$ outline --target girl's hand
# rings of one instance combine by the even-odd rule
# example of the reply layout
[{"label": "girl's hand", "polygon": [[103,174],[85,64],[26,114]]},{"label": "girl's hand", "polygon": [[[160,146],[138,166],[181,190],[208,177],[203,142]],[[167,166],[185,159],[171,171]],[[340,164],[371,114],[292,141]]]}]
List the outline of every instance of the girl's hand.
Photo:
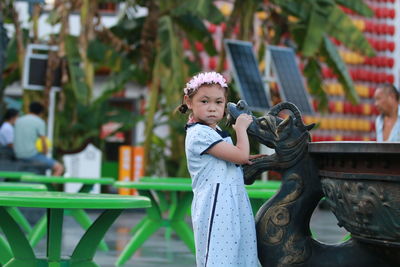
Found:
[{"label": "girl's hand", "polygon": [[253,165],[251,164],[255,163],[250,160],[258,158],[263,157],[268,155],[265,154],[258,154],[254,155],[249,155],[249,159],[247,163],[245,164],[249,165]]},{"label": "girl's hand", "polygon": [[235,126],[234,124],[233,127],[236,130],[242,129],[246,130],[249,126],[253,120],[252,116],[247,114],[244,114],[244,113],[240,115],[239,116],[236,120]]}]

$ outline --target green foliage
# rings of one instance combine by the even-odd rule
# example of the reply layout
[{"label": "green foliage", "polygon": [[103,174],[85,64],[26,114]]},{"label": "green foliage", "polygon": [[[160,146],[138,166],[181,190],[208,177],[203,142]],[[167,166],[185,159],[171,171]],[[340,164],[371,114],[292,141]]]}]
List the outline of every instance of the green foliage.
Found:
[{"label": "green foliage", "polygon": [[359,98],[355,91],[353,82],[348,72],[347,67],[338,53],[334,44],[330,41],[330,37],[336,38],[345,46],[352,50],[368,56],[374,56],[374,51],[360,30],[356,28],[351,19],[339,8],[338,4],[342,5],[364,15],[370,16],[372,11],[361,1],[308,0],[303,1],[273,0],[273,2],[283,10],[281,16],[285,16],[290,15],[299,19],[294,22],[288,23],[291,34],[297,46],[301,56],[306,62],[304,74],[307,79],[311,94],[320,101],[320,109],[326,108],[327,102],[327,97],[322,87],[323,78],[322,80],[320,61],[324,62],[331,68],[345,88],[346,96],[354,103],[358,102]]},{"label": "green foliage", "polygon": [[85,81],[84,73],[80,64],[81,60],[77,45],[76,37],[72,36],[68,36],[65,41],[70,78],[69,82],[64,86],[63,91],[65,99],[65,106],[56,115],[56,145],[59,150],[71,150],[79,148],[89,140],[98,145],[101,145],[100,134],[101,126],[108,122],[116,122],[122,125],[115,131],[128,130],[141,118],[138,116],[134,117],[131,112],[123,109],[114,107],[109,105],[108,101],[112,95],[124,89],[126,84],[133,76],[137,75],[137,67],[133,65],[119,53],[109,46],[94,39],[88,47],[88,56],[91,61],[99,66],[107,66],[113,71],[106,82],[101,94],[97,98],[91,99],[88,94],[89,89]]},{"label": "green foliage", "polygon": [[350,1],[344,0],[335,0],[336,3],[340,5],[348,8],[354,11],[360,15],[366,17],[372,17],[374,13],[373,12],[367,4],[365,4],[363,0],[354,0]]},{"label": "green foliage", "polygon": [[349,100],[353,103],[358,103],[359,98],[355,90],[353,82],[346,65],[341,58],[338,52],[336,46],[328,39],[330,38],[325,37],[322,52],[326,59],[326,62],[330,68],[334,70],[334,71],[338,76],[338,80],[343,84],[346,95]]},{"label": "green foliage", "polygon": [[332,11],[328,19],[328,23],[327,32],[328,35],[334,37],[341,42],[347,47],[352,50],[357,51],[365,55],[370,56],[374,56],[374,51],[366,39],[361,31],[354,25],[352,21],[339,7],[335,6]]},{"label": "green foliage", "polygon": [[316,4],[312,5],[311,12],[306,30],[305,40],[302,44],[301,52],[304,57],[309,57],[315,55],[319,49],[325,34],[329,15],[330,15],[332,8],[334,7],[332,2],[329,2],[322,6]]},{"label": "green foliage", "polygon": [[308,82],[308,86],[311,90],[310,93],[318,100],[319,104],[319,109],[322,110],[326,109],[328,104],[328,99],[322,87],[323,82],[323,78],[321,74],[321,66],[319,62],[315,59],[313,58],[309,58],[304,68],[303,73],[305,76]]},{"label": "green foliage", "polygon": [[[0,16],[0,73],[2,73],[4,68],[6,64],[6,52],[7,46],[9,39],[7,35],[7,32],[3,25],[1,13]],[[3,78],[1,74],[0,79],[0,88],[2,88]]]}]

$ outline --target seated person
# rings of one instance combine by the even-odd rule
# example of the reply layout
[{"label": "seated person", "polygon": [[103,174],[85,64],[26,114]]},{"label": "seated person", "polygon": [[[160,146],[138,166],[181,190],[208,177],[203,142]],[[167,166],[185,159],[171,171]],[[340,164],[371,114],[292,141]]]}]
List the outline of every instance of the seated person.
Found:
[{"label": "seated person", "polygon": [[[44,112],[44,108],[43,105],[37,102],[32,102],[29,107],[29,113],[17,119],[15,126],[14,153],[17,159],[32,163],[43,165],[52,170],[53,175],[58,176],[62,175],[64,169],[63,165],[53,159],[46,156],[48,150],[45,133],[45,123],[41,116]],[[39,137],[42,142],[42,153],[39,152],[36,147],[36,142]]]},{"label": "seated person", "polygon": [[15,109],[11,108],[9,108],[5,113],[3,119],[3,123],[1,124],[0,131],[0,142],[1,154],[7,157],[8,158],[13,158],[14,152],[13,153],[14,133],[14,126],[15,122],[18,117],[18,115],[19,111]]}]

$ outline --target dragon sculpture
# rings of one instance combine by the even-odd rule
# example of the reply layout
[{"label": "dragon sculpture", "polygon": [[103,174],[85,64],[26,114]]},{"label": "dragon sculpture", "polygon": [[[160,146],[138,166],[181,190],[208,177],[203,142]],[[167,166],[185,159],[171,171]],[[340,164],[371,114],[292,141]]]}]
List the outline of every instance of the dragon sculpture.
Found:
[{"label": "dragon sculpture", "polygon": [[[320,267],[335,266],[392,266],[368,251],[372,248],[351,239],[336,245],[329,245],[318,242],[312,238],[309,226],[311,216],[318,203],[324,195],[318,175],[318,168],[308,151],[308,144],[310,140],[310,131],[315,125],[304,125],[299,109],[294,104],[287,102],[283,102],[271,108],[267,114],[258,118],[254,117],[246,103],[241,100],[237,104],[229,103],[227,107],[229,123],[234,123],[237,117],[243,112],[253,116],[253,121],[248,129],[248,133],[251,138],[255,138],[259,142],[276,150],[273,155],[265,156],[253,160],[253,164],[244,166],[245,184],[252,184],[257,176],[263,172],[269,170],[279,171],[282,175],[282,185],[278,193],[263,205],[256,214],[256,227],[259,259],[262,266],[316,266]],[[284,110],[290,110],[292,114],[283,119],[277,115]]]}]

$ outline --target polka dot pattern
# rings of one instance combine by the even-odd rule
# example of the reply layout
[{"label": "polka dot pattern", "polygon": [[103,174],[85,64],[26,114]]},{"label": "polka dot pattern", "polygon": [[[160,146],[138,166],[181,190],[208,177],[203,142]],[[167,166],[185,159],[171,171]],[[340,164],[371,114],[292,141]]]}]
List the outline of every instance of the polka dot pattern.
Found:
[{"label": "polka dot pattern", "polygon": [[191,174],[194,196],[192,204],[192,218],[196,249],[196,266],[233,266],[254,267],[258,266],[257,249],[254,217],[252,213],[250,202],[244,186],[242,169],[234,164],[214,157],[203,152],[219,140],[232,143],[231,137],[223,137],[215,130],[205,125],[197,124],[187,129],[186,144],[186,152],[188,160],[188,167]]}]

